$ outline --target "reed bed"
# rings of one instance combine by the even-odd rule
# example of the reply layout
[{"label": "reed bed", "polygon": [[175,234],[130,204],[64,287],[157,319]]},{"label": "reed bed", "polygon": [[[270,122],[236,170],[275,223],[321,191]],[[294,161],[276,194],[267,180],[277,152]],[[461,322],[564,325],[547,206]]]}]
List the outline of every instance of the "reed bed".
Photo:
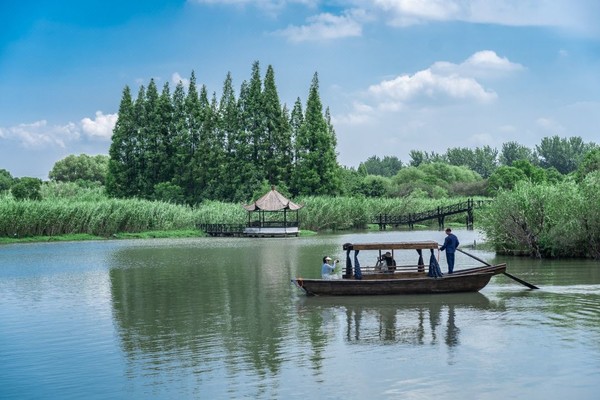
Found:
[{"label": "reed bed", "polygon": [[[107,198],[102,187],[83,188],[74,184],[52,183],[42,186],[42,200],[15,200],[9,193],[0,194],[0,236],[7,237],[57,236],[62,235],[85,234],[108,237],[121,233],[136,233],[153,231],[195,230],[199,223],[245,224],[249,217],[241,204],[207,201],[193,207],[149,200]],[[372,222],[373,217],[380,214],[401,215],[434,209],[439,206],[452,204],[467,200],[462,198],[434,200],[415,197],[391,198],[342,197],[312,196],[293,200],[305,206],[300,210],[300,222],[302,229],[315,231],[332,230],[363,229]],[[264,218],[275,220],[281,219],[280,215],[267,213]]]},{"label": "reed bed", "polygon": [[147,201],[134,199],[105,199],[101,201],[72,201],[65,199],[57,199],[37,201],[28,200],[20,201],[5,198],[0,201],[0,235],[10,237],[51,236],[82,233],[106,237],[119,233],[130,233],[159,230],[194,229],[198,219],[196,211],[189,207],[175,205],[167,203]]},{"label": "reed bed", "polygon": [[362,229],[372,222],[373,217],[380,214],[397,215],[433,210],[439,206],[445,206],[468,200],[465,198],[452,198],[440,200],[427,199],[409,196],[401,198],[376,198],[354,197],[335,197],[319,196],[301,198],[298,202],[304,205],[300,212],[301,225],[303,229],[319,231],[329,229],[333,230]]},{"label": "reed bed", "polygon": [[244,224],[247,220],[247,213],[241,204],[233,203],[228,203],[216,201],[205,201],[195,208],[195,214],[199,222],[210,224],[216,224],[220,223],[231,224]]}]

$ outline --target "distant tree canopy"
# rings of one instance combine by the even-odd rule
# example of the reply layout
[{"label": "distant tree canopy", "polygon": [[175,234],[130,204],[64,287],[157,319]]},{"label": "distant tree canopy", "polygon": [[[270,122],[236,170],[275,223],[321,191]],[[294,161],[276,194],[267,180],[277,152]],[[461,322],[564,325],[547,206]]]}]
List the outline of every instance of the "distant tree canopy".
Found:
[{"label": "distant tree canopy", "polygon": [[[446,163],[438,162],[420,164],[417,168],[412,166],[400,170],[391,180],[397,185],[398,195],[407,195],[417,190],[427,193],[431,198],[439,198],[448,197],[449,194],[464,194],[469,191],[464,185],[476,187],[475,191],[481,192],[479,184],[482,180],[481,176],[467,167],[450,165]],[[481,193],[466,193],[469,194],[483,194]]]},{"label": "distant tree canopy", "polygon": [[537,153],[539,157],[539,165],[545,168],[553,167],[563,174],[567,174],[576,170],[581,162],[585,154],[597,146],[593,143],[584,143],[581,137],[560,138],[559,136],[544,137],[540,144],[536,146]]},{"label": "distant tree canopy", "polygon": [[49,174],[49,179],[62,182],[72,182],[83,181],[101,184],[105,184],[106,175],[108,170],[109,157],[105,155],[90,156],[85,154],[78,155],[70,155],[63,159],[56,162]]},{"label": "distant tree canopy", "polygon": [[42,182],[40,179],[31,177],[23,177],[21,178],[17,178],[11,188],[11,192],[14,198],[18,200],[24,200],[28,199],[33,200],[41,200],[41,188]]},{"label": "distant tree canopy", "polygon": [[381,159],[377,156],[370,156],[366,161],[359,164],[358,171],[365,175],[377,175],[387,177],[391,177],[395,175],[403,166],[402,162],[395,156],[385,156]]},{"label": "distant tree canopy", "polygon": [[[561,138],[555,136],[542,139],[540,144],[533,150],[514,142],[503,143],[501,152],[489,146],[470,148],[450,148],[443,154],[412,149],[409,153],[410,158],[407,169],[398,158],[387,156],[383,160],[376,156],[372,156],[359,165],[357,173],[364,176],[375,175],[387,178],[394,167],[398,169],[392,180],[398,187],[389,189],[403,195],[417,189],[427,193],[433,197],[443,196],[445,191],[449,194],[470,195],[483,194],[496,195],[499,190],[512,190],[517,182],[525,180],[534,183],[557,183],[563,180],[565,175],[573,173],[576,179],[581,180],[589,173],[600,168],[600,149],[594,142],[586,143],[579,137]],[[441,168],[442,165],[461,166],[475,173],[484,180],[472,181],[463,177],[457,180],[447,168]],[[428,165],[437,170],[436,179],[426,173]]]},{"label": "distant tree canopy", "polygon": [[596,171],[600,171],[600,148],[596,148],[589,151],[584,155],[583,159],[578,168],[576,176],[579,181],[582,181],[589,174]]},{"label": "distant tree canopy", "polygon": [[13,184],[14,179],[13,178],[10,172],[4,169],[0,169],[0,192],[2,192],[10,189]]},{"label": "distant tree canopy", "polygon": [[146,87],[141,86],[134,100],[128,87],[124,88],[111,144],[106,186],[108,194],[118,197],[135,197],[166,200],[194,204],[204,200],[249,201],[256,189],[273,184],[286,187],[292,195],[338,194],[340,190],[340,168],[337,161],[335,132],[331,124],[328,109],[324,111],[319,96],[318,75],[314,73],[304,113],[299,97],[291,112],[279,101],[273,68],[269,65],[263,82],[261,78],[259,63],[254,62],[250,80],[241,84],[239,96],[236,100],[231,74],[227,74],[220,99],[214,93],[210,97],[205,86],[197,87],[195,75],[192,71],[187,93],[180,81],[171,95],[168,84],[159,92],[154,79]]}]

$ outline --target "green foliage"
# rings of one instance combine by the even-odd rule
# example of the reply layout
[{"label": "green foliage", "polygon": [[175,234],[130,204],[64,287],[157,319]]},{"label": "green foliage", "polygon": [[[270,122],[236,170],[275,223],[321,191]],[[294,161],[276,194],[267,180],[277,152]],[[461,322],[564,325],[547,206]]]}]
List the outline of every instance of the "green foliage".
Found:
[{"label": "green foliage", "polygon": [[596,171],[600,171],[600,148],[596,148],[589,151],[584,155],[583,159],[578,168],[576,173],[576,177],[578,181],[582,181],[590,173]]},{"label": "green foliage", "polygon": [[147,87],[141,86],[136,99],[132,99],[129,87],[124,88],[110,151],[107,181],[107,192],[110,196],[127,198],[162,199],[179,202],[182,196],[187,204],[196,204],[206,200],[249,201],[256,190],[266,181],[279,187],[287,186],[295,193],[336,193],[340,191],[339,168],[335,154],[336,139],[328,109],[323,112],[318,92],[318,81],[316,73],[309,92],[305,116],[298,101],[290,115],[285,105],[280,104],[273,67],[269,66],[262,83],[259,62],[254,62],[250,82],[243,82],[237,101],[233,88],[231,74],[227,73],[220,101],[215,94],[210,97],[205,86],[198,87],[193,70],[186,94],[181,81],[171,95],[167,83],[159,95],[154,79]]},{"label": "green foliage", "polygon": [[519,182],[513,190],[500,192],[496,199],[483,215],[482,224],[486,236],[500,252],[524,252],[534,257],[589,257],[600,258],[600,213],[597,206],[600,195],[600,174],[592,173],[580,186],[571,180],[552,185],[546,183],[537,184],[526,181]]},{"label": "green foliage", "polygon": [[337,163],[335,150],[336,144],[336,137],[329,120],[324,114],[319,94],[319,85],[317,72],[315,73],[312,81],[306,106],[305,116],[296,137],[296,164],[292,176],[291,192],[297,195],[328,195],[337,194],[340,189],[339,167]]},{"label": "green foliage", "polygon": [[580,186],[580,191],[582,198],[582,207],[579,222],[583,228],[582,230],[589,254],[595,259],[600,260],[600,209],[599,205],[600,193],[600,169],[587,173]]},{"label": "green foliage", "polygon": [[385,156],[381,159],[377,156],[373,156],[369,157],[366,161],[359,164],[358,170],[362,172],[363,170],[366,175],[377,175],[387,177],[391,177],[397,174],[397,173],[403,166],[401,161],[397,157],[393,156]]},{"label": "green foliage", "polygon": [[387,195],[391,192],[391,188],[392,184],[391,180],[382,176],[373,175],[369,175],[364,177],[361,182],[357,188],[357,193],[369,197],[383,197]]},{"label": "green foliage", "polygon": [[108,169],[109,157],[105,155],[90,156],[85,154],[78,155],[70,155],[63,159],[56,162],[49,174],[49,179],[60,182],[68,182],[85,181],[92,182],[104,185]]},{"label": "green foliage", "polygon": [[22,237],[35,236],[53,236],[67,234],[88,234],[107,237],[119,232],[138,232],[158,230],[193,229],[198,219],[198,213],[188,207],[180,206],[164,203],[133,199],[105,199],[101,201],[87,201],[67,199],[31,200],[24,200],[20,201],[4,199],[0,204],[0,236]]},{"label": "green foliage", "polygon": [[440,162],[444,163],[448,162],[445,156],[438,154],[434,152],[429,153],[425,151],[415,150],[411,150],[409,153],[410,158],[409,165],[413,167],[417,167],[423,164],[434,162]]},{"label": "green foliage", "polygon": [[526,175],[521,169],[511,166],[500,166],[490,177],[488,180],[488,195],[494,196],[504,190],[510,190],[514,188],[517,183],[526,179]]},{"label": "green foliage", "polygon": [[184,203],[184,196],[183,189],[179,186],[170,182],[162,182],[155,185],[154,190],[154,198],[155,200],[169,203],[182,204]]},{"label": "green foliage", "polygon": [[130,90],[127,85],[123,91],[118,114],[119,114],[113,133],[111,145],[109,151],[109,159],[108,172],[106,180],[106,189],[108,194],[115,197],[125,197],[134,196],[138,194],[134,184],[137,180],[136,159],[137,150],[136,137],[137,131],[133,109],[133,102]]},{"label": "green foliage", "polygon": [[554,167],[562,174],[567,174],[576,171],[585,153],[597,146],[592,143],[584,143],[581,137],[560,138],[559,136],[544,137],[540,144],[536,148],[539,158],[540,165],[545,168]]},{"label": "green foliage", "polygon": [[525,160],[531,162],[535,161],[535,157],[532,150],[514,141],[511,141],[503,144],[499,157],[500,164],[506,166],[512,166],[513,162],[521,160]]},{"label": "green foliage", "polygon": [[209,201],[207,200],[195,208],[195,214],[197,217],[197,221],[204,223],[217,223],[242,224],[246,222],[248,217],[247,213],[241,204],[220,202],[221,201]]},{"label": "green foliage", "polygon": [[0,193],[4,191],[9,190],[12,185],[14,181],[14,180],[10,172],[4,169],[0,169]]},{"label": "green foliage", "polygon": [[478,147],[474,149],[464,148],[454,148],[448,149],[445,157],[451,165],[460,166],[465,166],[476,172],[483,178],[488,178],[497,167],[497,162],[496,160],[498,152],[496,149],[493,149],[489,146],[485,146],[481,148]]},{"label": "green foliage", "polygon": [[461,190],[465,191],[469,190],[481,193],[482,178],[475,172],[464,166],[457,166],[449,165],[441,162],[422,163],[417,167],[409,167],[401,169],[392,180],[397,187],[396,195],[401,196],[405,196],[416,191],[427,193],[429,197],[438,199],[448,197],[450,193],[455,194],[459,194]]},{"label": "green foliage", "polygon": [[57,200],[89,201],[89,202],[106,200],[107,199],[104,186],[95,186],[83,185],[79,182],[62,182],[53,181],[44,183],[41,187],[41,198],[48,201]]},{"label": "green foliage", "polygon": [[541,183],[546,181],[547,179],[545,170],[543,168],[535,166],[530,162],[526,160],[517,160],[512,163],[513,167],[520,169],[529,180],[530,182],[535,183]]},{"label": "green foliage", "polygon": [[15,179],[15,183],[11,186],[11,192],[15,200],[37,200],[41,199],[41,188],[42,182],[39,178],[26,177]]}]

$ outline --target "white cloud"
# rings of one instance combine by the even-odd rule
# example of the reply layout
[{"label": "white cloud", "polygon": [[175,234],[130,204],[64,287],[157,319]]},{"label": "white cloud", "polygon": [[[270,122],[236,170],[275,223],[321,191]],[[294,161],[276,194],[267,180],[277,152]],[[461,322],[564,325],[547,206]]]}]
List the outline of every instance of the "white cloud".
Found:
[{"label": "white cloud", "polygon": [[455,18],[461,14],[459,4],[453,1],[445,0],[375,0],[374,5],[384,11],[390,19],[390,23],[395,26],[408,26],[430,20],[446,20]]},{"label": "white cloud", "polygon": [[81,120],[81,127],[83,132],[90,137],[94,138],[95,137],[103,139],[111,139],[112,133],[118,117],[117,113],[104,115],[101,111],[97,111],[94,120],[86,117]]},{"label": "white cloud", "polygon": [[14,126],[6,128],[0,128],[2,138],[8,140],[12,140],[20,142],[23,147],[28,148],[36,148],[46,146],[56,146],[62,148],[66,148],[66,142],[78,139],[80,135],[75,124],[70,122],[65,125],[48,126],[46,119],[30,123],[24,123]]},{"label": "white cloud", "polygon": [[448,98],[455,100],[472,100],[483,103],[492,101],[497,98],[497,94],[493,91],[484,89],[476,80],[470,77],[461,76],[457,74],[444,75],[435,73],[430,69],[419,71],[412,75],[402,75],[369,87],[368,92],[377,98],[385,100],[388,99],[404,103],[422,100],[424,98],[432,100],[441,100]]},{"label": "white cloud", "polygon": [[520,64],[511,62],[505,57],[499,57],[494,51],[488,50],[484,50],[473,54],[466,60],[460,64],[456,64],[448,62],[435,62],[430,69],[436,73],[447,75],[456,74],[463,76],[469,76],[475,78],[482,78],[499,77],[513,72],[517,72],[526,69]]},{"label": "white cloud", "polygon": [[29,149],[40,148],[47,146],[65,149],[71,144],[81,141],[82,137],[97,138],[104,140],[110,140],[112,132],[117,119],[117,114],[109,114],[105,115],[101,111],[97,111],[94,119],[88,118],[84,118],[78,123],[69,122],[63,125],[49,125],[46,120],[41,120],[31,123],[24,123],[9,127],[0,127],[0,139],[18,142],[21,146]]},{"label": "white cloud", "polygon": [[181,81],[184,87],[188,87],[189,85],[189,79],[186,79],[181,76],[178,72],[176,72],[172,74],[171,79],[172,83],[176,85]]},{"label": "white cloud", "polygon": [[[369,86],[365,92],[359,93],[350,112],[336,114],[335,122],[348,126],[364,124],[399,113],[413,113],[428,110],[432,111],[447,106],[458,106],[485,105],[493,102],[498,98],[498,94],[491,88],[484,86],[481,82],[481,78],[492,77],[499,78],[524,69],[522,65],[512,62],[506,58],[498,56],[494,51],[484,50],[475,53],[459,64],[445,61],[436,62],[426,69],[418,71],[413,74],[403,74]],[[477,142],[487,142],[488,138],[481,136]]]},{"label": "white cloud", "polygon": [[363,10],[354,9],[346,11],[343,15],[335,15],[328,13],[323,13],[309,18],[306,25],[298,26],[291,26],[276,33],[286,37],[293,42],[328,40],[350,37],[357,37],[362,35],[362,21],[369,19]]},{"label": "white cloud", "polygon": [[[373,5],[383,12],[391,25],[400,27],[433,21],[459,21],[475,23],[484,23],[513,26],[539,26],[556,27],[589,34],[598,34],[598,27],[597,23],[600,9],[597,2],[592,1],[552,0],[538,0],[534,1],[512,0],[495,1],[485,0],[375,0]],[[368,7],[369,2],[364,2],[364,6]]]},{"label": "white cloud", "polygon": [[319,0],[187,0],[191,3],[213,5],[219,5],[241,7],[252,6],[271,14],[275,14],[279,12],[287,6],[291,4],[299,4],[314,8],[319,4]]}]

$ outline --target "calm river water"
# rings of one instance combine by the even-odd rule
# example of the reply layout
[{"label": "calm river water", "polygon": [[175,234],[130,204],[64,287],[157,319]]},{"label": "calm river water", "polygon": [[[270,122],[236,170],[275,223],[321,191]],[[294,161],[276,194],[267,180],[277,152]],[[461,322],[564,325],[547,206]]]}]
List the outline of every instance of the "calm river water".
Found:
[{"label": "calm river water", "polygon": [[[591,261],[541,261],[502,257],[476,249],[471,252],[490,262],[508,262],[509,272],[542,288],[534,292],[504,276],[496,276],[482,292],[469,294],[340,298],[307,298],[290,283],[290,277],[319,277],[322,256],[329,255],[343,259],[342,243],[359,241],[444,240],[443,232],[421,231],[349,234],[280,239],[215,238],[166,240],[108,241],[0,246],[0,399],[491,399],[599,399],[600,387],[600,263]],[[457,231],[463,245],[481,241],[476,232]],[[476,266],[478,262],[457,253],[457,269]],[[410,261],[416,255],[399,253],[395,258]],[[445,273],[446,266],[443,254],[439,263]]]}]

